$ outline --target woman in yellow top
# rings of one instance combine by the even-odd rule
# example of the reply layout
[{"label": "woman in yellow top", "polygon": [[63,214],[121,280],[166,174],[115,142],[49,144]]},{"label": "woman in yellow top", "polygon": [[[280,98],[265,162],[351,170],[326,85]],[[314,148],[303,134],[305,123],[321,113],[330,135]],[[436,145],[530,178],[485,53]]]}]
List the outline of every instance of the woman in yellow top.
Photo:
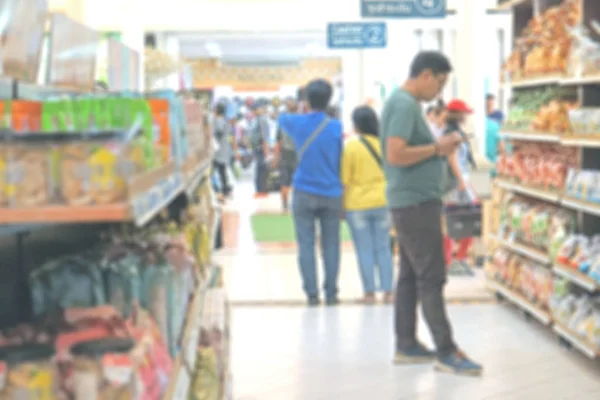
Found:
[{"label": "woman in yellow top", "polygon": [[[365,296],[364,301],[368,304],[374,303],[377,287],[384,292],[384,300],[387,304],[393,301],[392,285],[393,277],[393,262],[389,239],[390,235],[391,224],[386,204],[385,189],[386,183],[382,167],[380,142],[378,136],[379,121],[375,113],[369,106],[362,106],[355,109],[352,116],[354,128],[358,136],[347,141],[344,147],[341,172],[342,180],[344,187],[344,203],[346,214],[346,219],[351,231],[360,270]],[[376,285],[375,272],[377,266],[380,285]]]}]

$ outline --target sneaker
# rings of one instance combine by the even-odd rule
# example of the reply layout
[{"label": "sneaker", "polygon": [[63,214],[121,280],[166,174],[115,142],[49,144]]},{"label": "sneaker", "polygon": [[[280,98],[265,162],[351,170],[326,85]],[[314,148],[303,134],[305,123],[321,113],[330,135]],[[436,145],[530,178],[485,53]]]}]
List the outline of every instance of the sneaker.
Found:
[{"label": "sneaker", "polygon": [[398,365],[407,364],[417,364],[433,362],[435,359],[435,353],[424,346],[420,344],[413,348],[405,350],[400,351],[400,350],[397,351],[394,359],[394,363]]},{"label": "sneaker", "polygon": [[320,305],[320,301],[318,297],[314,296],[314,297],[312,296],[308,298],[308,305],[312,307],[318,306]]},{"label": "sneaker", "polygon": [[462,375],[476,376],[480,376],[483,370],[482,366],[472,361],[461,352],[457,351],[451,355],[438,359],[435,365],[435,369],[438,371]]},{"label": "sneaker", "polygon": [[389,304],[387,305],[394,304],[395,300],[394,293],[392,292],[386,292],[384,295],[383,300],[384,304]]},{"label": "sneaker", "polygon": [[374,305],[376,301],[375,295],[372,293],[370,293],[365,295],[361,302],[366,305]]},{"label": "sneaker", "polygon": [[339,299],[336,297],[330,297],[332,298],[327,298],[326,303],[326,305],[331,306],[335,306],[339,304]]}]

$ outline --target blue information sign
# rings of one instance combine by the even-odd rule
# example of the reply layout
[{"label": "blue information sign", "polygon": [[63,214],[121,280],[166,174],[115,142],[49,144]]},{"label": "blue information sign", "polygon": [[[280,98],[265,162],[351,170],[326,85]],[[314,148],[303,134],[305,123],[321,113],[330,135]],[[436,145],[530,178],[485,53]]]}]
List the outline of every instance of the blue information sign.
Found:
[{"label": "blue information sign", "polygon": [[328,47],[332,49],[353,49],[376,48],[385,48],[387,44],[387,25],[383,22],[367,22],[363,23],[355,22],[347,23],[328,23],[327,35]]},{"label": "blue information sign", "polygon": [[446,15],[446,0],[361,0],[361,16],[367,18],[444,18]]}]

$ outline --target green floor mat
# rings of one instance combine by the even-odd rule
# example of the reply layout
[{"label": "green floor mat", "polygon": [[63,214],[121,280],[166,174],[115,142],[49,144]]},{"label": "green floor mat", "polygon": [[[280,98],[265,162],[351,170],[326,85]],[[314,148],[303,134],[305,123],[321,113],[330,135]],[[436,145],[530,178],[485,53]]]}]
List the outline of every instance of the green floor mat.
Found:
[{"label": "green floor mat", "polygon": [[[280,215],[256,214],[251,217],[251,223],[254,239],[256,242],[263,243],[287,243],[296,241],[294,227],[293,219],[291,215]],[[346,223],[342,220],[341,233],[341,241],[351,241],[351,236]]]}]

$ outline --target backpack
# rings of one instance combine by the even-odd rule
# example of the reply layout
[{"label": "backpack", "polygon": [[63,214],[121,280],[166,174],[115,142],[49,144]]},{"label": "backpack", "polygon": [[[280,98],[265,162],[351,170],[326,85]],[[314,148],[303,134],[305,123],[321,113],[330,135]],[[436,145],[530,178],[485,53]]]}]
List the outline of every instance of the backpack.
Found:
[{"label": "backpack", "polygon": [[263,134],[263,125],[267,122],[262,120],[263,116],[259,116],[253,120],[249,130],[250,130],[250,145],[254,151],[261,151],[262,149],[264,139]]}]

